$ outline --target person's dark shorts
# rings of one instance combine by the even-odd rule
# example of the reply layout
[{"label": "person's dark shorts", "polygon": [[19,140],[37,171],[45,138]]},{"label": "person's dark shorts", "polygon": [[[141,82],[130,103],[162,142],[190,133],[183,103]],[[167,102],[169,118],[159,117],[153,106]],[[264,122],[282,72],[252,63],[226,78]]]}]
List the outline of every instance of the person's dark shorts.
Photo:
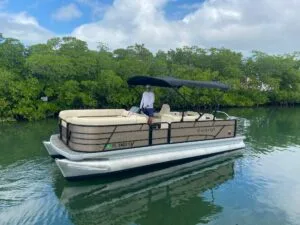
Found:
[{"label": "person's dark shorts", "polygon": [[154,109],[152,108],[144,108],[143,111],[147,116],[152,117],[153,117],[154,113]]}]

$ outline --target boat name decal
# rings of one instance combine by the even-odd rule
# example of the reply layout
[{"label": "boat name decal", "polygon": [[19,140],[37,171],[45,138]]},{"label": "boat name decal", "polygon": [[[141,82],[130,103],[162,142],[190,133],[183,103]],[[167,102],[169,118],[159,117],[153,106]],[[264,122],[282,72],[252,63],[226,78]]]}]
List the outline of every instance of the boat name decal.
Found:
[{"label": "boat name decal", "polygon": [[131,147],[135,144],[134,143],[133,141],[129,142],[122,142],[114,144],[117,146],[115,147]]},{"label": "boat name decal", "polygon": [[105,145],[105,149],[108,150],[118,148],[133,147],[134,143],[133,141],[129,142],[122,142],[118,143],[108,144]]},{"label": "boat name decal", "polygon": [[210,133],[215,132],[215,127],[211,127],[209,128],[199,128],[197,129],[197,133]]}]

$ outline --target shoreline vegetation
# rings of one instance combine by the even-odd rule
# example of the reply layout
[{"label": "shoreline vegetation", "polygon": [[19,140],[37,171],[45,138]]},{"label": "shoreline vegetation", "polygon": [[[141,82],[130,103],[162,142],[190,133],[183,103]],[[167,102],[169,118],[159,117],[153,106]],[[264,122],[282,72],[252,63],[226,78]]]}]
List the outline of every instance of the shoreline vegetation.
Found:
[{"label": "shoreline vegetation", "polygon": [[155,108],[159,108],[164,103],[172,103],[171,106],[195,108],[213,106],[216,102],[222,107],[254,107],[271,105],[284,106],[293,106],[300,103],[300,56],[298,52],[281,55],[271,55],[254,50],[251,55],[247,57],[238,52],[223,48],[215,48],[205,49],[194,46],[172,49],[153,53],[142,44],[111,50],[104,44],[100,42],[97,50],[88,49],[87,43],[72,37],[54,38],[49,40],[44,44],[38,44],[26,46],[18,40],[4,37],[0,33],[0,122],[8,120],[37,120],[56,115],[60,110],[69,109],[102,108],[127,108],[132,105],[138,105],[144,88],[128,88],[126,81],[131,75],[140,75],[159,76],[170,75],[181,79],[196,80],[219,81],[230,85],[231,89],[225,93],[215,90],[182,88],[179,90],[192,105],[188,105],[185,101],[177,96],[169,89],[154,89],[156,96]]}]

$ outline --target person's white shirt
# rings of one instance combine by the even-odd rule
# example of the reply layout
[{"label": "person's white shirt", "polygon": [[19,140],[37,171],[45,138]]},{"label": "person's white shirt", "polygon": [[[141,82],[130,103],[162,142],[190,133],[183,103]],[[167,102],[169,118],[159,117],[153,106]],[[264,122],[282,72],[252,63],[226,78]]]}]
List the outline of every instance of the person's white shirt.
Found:
[{"label": "person's white shirt", "polygon": [[155,99],[154,93],[150,91],[145,91],[143,94],[142,99],[140,105],[141,110],[143,108],[153,108],[153,106]]}]

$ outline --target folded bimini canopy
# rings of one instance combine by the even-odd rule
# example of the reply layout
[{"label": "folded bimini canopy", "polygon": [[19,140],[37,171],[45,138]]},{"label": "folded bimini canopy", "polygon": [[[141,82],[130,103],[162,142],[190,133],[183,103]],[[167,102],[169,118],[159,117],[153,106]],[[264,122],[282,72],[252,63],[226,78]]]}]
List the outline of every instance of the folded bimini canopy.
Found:
[{"label": "folded bimini canopy", "polygon": [[127,82],[130,85],[148,85],[161,87],[178,88],[182,87],[183,86],[199,88],[214,88],[224,90],[228,90],[229,86],[219,82],[213,81],[200,81],[184,80],[171,77],[160,77],[140,76],[134,76],[130,78],[129,78]]}]

